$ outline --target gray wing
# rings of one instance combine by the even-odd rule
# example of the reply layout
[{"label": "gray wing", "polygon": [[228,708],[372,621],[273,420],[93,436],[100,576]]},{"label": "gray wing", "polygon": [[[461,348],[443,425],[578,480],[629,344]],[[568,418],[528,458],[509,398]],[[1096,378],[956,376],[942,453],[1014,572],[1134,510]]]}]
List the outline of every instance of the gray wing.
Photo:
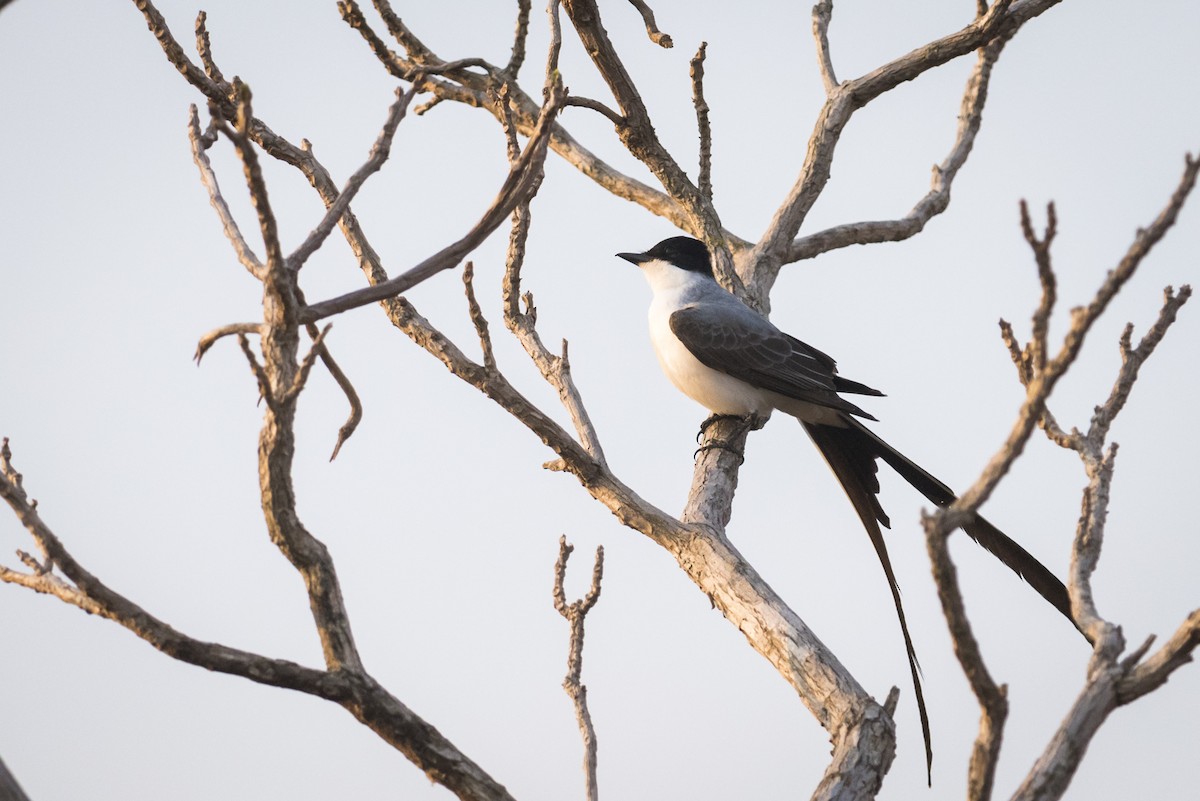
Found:
[{"label": "gray wing", "polygon": [[838,396],[838,392],[874,395],[882,395],[879,391],[837,375],[836,362],[826,354],[782,332],[768,321],[742,305],[707,304],[689,305],[673,313],[668,320],[672,332],[702,364],[758,387],[792,398],[873,420],[873,416]]}]

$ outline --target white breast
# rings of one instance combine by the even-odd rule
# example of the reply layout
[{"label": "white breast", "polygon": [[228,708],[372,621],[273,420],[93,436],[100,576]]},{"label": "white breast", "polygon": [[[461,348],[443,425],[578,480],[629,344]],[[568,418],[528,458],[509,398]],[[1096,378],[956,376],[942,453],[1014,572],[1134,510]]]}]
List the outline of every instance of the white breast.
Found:
[{"label": "white breast", "polygon": [[671,330],[669,320],[673,312],[689,304],[690,300],[705,289],[721,290],[710,280],[660,261],[653,261],[641,266],[655,293],[649,311],[649,324],[651,340],[662,370],[679,390],[714,413],[737,415],[756,414],[765,416],[772,408],[766,393],[740,380],[705,366],[683,345]]}]

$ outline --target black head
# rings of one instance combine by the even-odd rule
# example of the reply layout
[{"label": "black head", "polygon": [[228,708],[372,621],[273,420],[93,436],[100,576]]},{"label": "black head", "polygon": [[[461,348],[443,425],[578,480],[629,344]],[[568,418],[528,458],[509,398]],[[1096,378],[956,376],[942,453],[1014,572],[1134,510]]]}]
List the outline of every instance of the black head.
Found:
[{"label": "black head", "polygon": [[653,260],[662,260],[670,263],[681,269],[712,276],[711,264],[708,250],[702,242],[690,237],[679,236],[665,239],[643,253],[618,253],[617,256],[637,265]]}]

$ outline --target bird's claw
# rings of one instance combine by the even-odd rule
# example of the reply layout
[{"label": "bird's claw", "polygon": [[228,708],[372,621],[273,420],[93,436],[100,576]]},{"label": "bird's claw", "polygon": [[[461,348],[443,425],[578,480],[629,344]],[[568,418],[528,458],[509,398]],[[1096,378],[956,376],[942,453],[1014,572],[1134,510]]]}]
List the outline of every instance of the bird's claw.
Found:
[{"label": "bird's claw", "polygon": [[760,418],[753,414],[743,416],[727,414],[713,414],[702,422],[695,441],[701,446],[693,453],[694,460],[703,451],[719,448],[735,454],[739,459],[739,465],[744,464],[745,458],[742,450],[733,446],[730,441],[722,440],[712,440],[706,443],[702,442],[709,428],[721,420],[726,419],[737,421],[737,425],[729,440],[735,440],[747,433],[750,429],[760,428],[766,418]]},{"label": "bird's claw", "polygon": [[696,442],[699,444],[706,433],[707,429],[721,420],[726,419],[739,421],[747,424],[754,419],[753,416],[743,416],[728,414],[712,414],[700,424],[700,428],[696,436]]},{"label": "bird's claw", "polygon": [[745,463],[745,457],[743,452],[725,441],[713,440],[697,448],[693,455],[694,460],[698,457],[701,452],[714,449],[720,449],[725,450],[737,456],[739,460],[739,466]]}]

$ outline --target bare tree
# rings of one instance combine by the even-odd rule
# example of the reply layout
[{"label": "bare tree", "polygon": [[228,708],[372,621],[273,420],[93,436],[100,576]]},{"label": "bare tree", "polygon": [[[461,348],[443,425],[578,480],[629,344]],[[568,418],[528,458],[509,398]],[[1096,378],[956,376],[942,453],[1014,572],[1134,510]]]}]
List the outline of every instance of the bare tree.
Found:
[{"label": "bare tree", "polygon": [[[784,267],[840,248],[909,239],[948,207],[952,185],[975,145],[993,71],[1006,44],[1058,0],[980,1],[966,25],[853,79],[837,78],[831,37],[832,1],[813,8],[812,30],[825,96],[798,175],[757,240],[739,236],[726,228],[713,198],[711,113],[704,94],[705,46],[695,52],[690,73],[699,144],[696,178],[657,136],[648,107],[605,26],[596,0],[551,0],[544,21],[534,22],[529,0],[520,0],[508,61],[496,64],[477,56],[447,58],[432,51],[386,0],[375,0],[372,18],[353,0],[337,3],[342,18],[400,86],[368,156],[340,187],[308,142],[291,143],[256,115],[249,84],[223,73],[202,12],[195,21],[196,57],[188,54],[152,1],[134,0],[171,66],[198,92],[207,113],[191,108],[188,129],[194,163],[238,262],[262,286],[262,319],[222,324],[199,339],[197,362],[226,337],[238,342],[264,409],[258,444],[259,490],[268,537],[302,578],[325,663],[315,668],[187,635],[116,590],[78,560],[29,496],[7,440],[0,454],[0,492],[34,542],[36,553],[18,552],[21,567],[0,567],[0,578],[115,621],[171,658],[338,703],[437,783],[464,799],[510,798],[504,784],[375,678],[356,642],[341,583],[329,550],[301,519],[294,484],[297,405],[314,370],[328,370],[344,394],[350,413],[336,436],[335,458],[364,415],[364,402],[337,360],[329,319],[377,303],[389,323],[523,425],[554,454],[544,467],[568,474],[605,509],[674,557],[682,571],[775,669],[829,734],[833,753],[813,798],[871,798],[879,792],[896,751],[895,692],[880,704],[726,537],[742,458],[729,447],[698,451],[688,499],[678,516],[647,502],[612,469],[573,375],[567,346],[547,348],[522,273],[533,220],[531,203],[544,181],[551,152],[612,195],[631,201],[707,244],[722,285],[767,314],[771,292]],[[1101,549],[1116,452],[1107,436],[1143,365],[1192,293],[1168,288],[1157,319],[1135,346],[1130,325],[1119,343],[1123,366],[1085,432],[1061,427],[1046,402],[1075,360],[1096,321],[1176,220],[1200,173],[1200,160],[1188,155],[1176,189],[1121,255],[1088,303],[1070,312],[1060,345],[1049,340],[1057,292],[1050,247],[1057,229],[1053,205],[1041,234],[1023,205],[1021,223],[1042,286],[1027,345],[1005,323],[1002,332],[1026,395],[1010,433],[968,491],[924,521],[933,573],[957,655],[981,707],[980,729],[969,767],[968,798],[990,799],[1007,711],[1005,689],[991,678],[962,602],[946,539],[987,501],[1039,426],[1054,443],[1079,455],[1088,480],[1067,583],[1074,620],[1094,649],[1082,694],[1019,790],[1017,798],[1061,798],[1093,735],[1111,712],[1161,686],[1200,643],[1200,610],[1189,615],[1156,651],[1148,641],[1128,653],[1119,625],[1102,616],[1090,584]],[[484,110],[496,120],[509,162],[492,200],[460,237],[414,264],[386,265],[350,208],[366,183],[387,162],[397,130],[413,115],[449,102]],[[805,222],[829,180],[841,135],[858,110],[947,62],[976,57],[961,98],[956,136],[925,192],[903,218],[853,222],[806,233]],[[470,261],[463,272],[469,319],[482,356],[476,360],[417,310],[404,294],[439,273],[456,268],[507,220],[510,229],[501,296],[502,320],[562,405],[571,426],[562,425],[501,369]],[[554,583],[554,604],[573,626],[567,690],[575,704],[587,750],[588,797],[597,797],[595,731],[580,678],[583,616],[599,595],[600,559],[586,600],[567,605],[562,583],[569,546],[563,543]],[[265,155],[299,171],[326,209],[309,233],[288,251],[260,160]],[[305,265],[337,228],[356,259],[367,286],[310,302],[299,284]],[[603,161],[573,135],[562,112],[571,107],[602,115],[625,150],[651,173],[655,187]],[[612,97],[604,100],[571,94],[559,62],[565,37],[577,36]],[[253,237],[222,189],[210,153],[222,142],[236,154],[254,214]],[[549,48],[538,78],[519,81],[532,25],[545,25]],[[737,421],[718,420],[703,436],[744,447],[748,432]],[[634,1],[652,45],[672,47],[648,5]],[[614,3],[604,14],[629,14],[632,10]]]}]

